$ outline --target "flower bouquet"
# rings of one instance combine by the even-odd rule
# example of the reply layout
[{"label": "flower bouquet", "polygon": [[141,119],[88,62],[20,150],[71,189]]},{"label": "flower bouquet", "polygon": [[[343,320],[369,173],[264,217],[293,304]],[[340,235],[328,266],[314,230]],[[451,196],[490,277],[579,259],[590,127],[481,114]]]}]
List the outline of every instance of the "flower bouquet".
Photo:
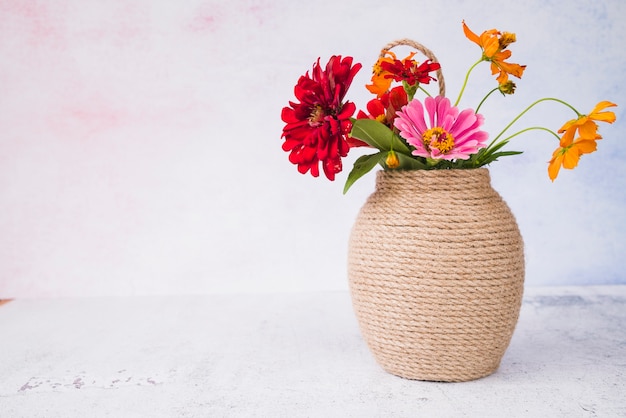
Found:
[{"label": "flower bouquet", "polygon": [[[576,167],[581,156],[596,151],[599,135],[597,121],[614,123],[616,114],[604,109],[617,105],[608,101],[599,102],[589,114],[584,114],[562,100],[550,97],[542,98],[530,104],[488,143],[488,132],[481,130],[485,117],[478,112],[483,104],[495,91],[509,96],[515,92],[516,86],[509,76],[521,78],[526,66],[507,62],[511,55],[509,46],[517,40],[515,34],[491,29],[477,35],[463,22],[465,36],[481,48],[480,57],[468,70],[462,87],[454,103],[446,96],[441,67],[430,50],[414,42],[401,41],[387,45],[374,65],[371,83],[365,87],[377,96],[366,105],[367,112],[359,111],[355,120],[356,105],[344,99],[354,77],[362,66],[350,57],[332,56],[324,69],[317,60],[311,72],[301,76],[295,88],[295,96],[299,102],[292,102],[282,110],[284,150],[289,152],[289,159],[303,174],[309,172],[315,177],[319,176],[319,163],[327,178],[332,181],[342,169],[342,160],[352,148],[365,146],[375,148],[378,152],[362,156],[357,159],[345,185],[344,194],[357,179],[380,164],[385,170],[422,170],[483,167],[501,157],[522,153],[504,149],[510,140],[521,133],[537,130],[548,132],[559,142],[548,164],[548,173],[551,180],[556,178],[561,167],[572,169]],[[528,127],[513,133],[509,133],[511,127],[532,108],[548,100],[571,108],[576,117],[564,123],[558,131],[538,126]],[[482,62],[488,62],[497,83],[476,107],[462,110],[458,108],[472,71]],[[416,52],[400,60],[389,49],[401,43],[412,45],[429,58],[420,64],[414,59]],[[440,86],[439,95],[434,97],[422,86],[438,79]],[[426,96],[424,100],[415,97],[418,92]]]},{"label": "flower bouquet", "polygon": [[[548,132],[559,142],[548,164],[548,176],[554,181],[561,167],[574,169],[582,155],[594,152],[600,139],[597,122],[615,122],[615,114],[605,109],[616,105],[607,101],[599,102],[589,114],[583,114],[559,98],[542,98],[530,104],[492,139],[482,128],[484,117],[479,112],[482,104],[496,92],[511,96],[516,87],[510,76],[521,78],[526,66],[508,62],[511,55],[509,47],[516,39],[514,34],[491,29],[477,35],[463,22],[465,36],[480,47],[480,57],[469,69],[454,103],[446,95],[441,65],[431,51],[415,41],[401,40],[385,46],[373,67],[372,83],[365,87],[376,96],[354,117],[356,105],[344,99],[353,79],[362,66],[349,57],[332,56],[324,69],[318,60],[311,72],[301,76],[294,90],[297,101],[282,109],[284,149],[300,172],[319,176],[319,164],[329,181],[342,171],[342,160],[352,148],[375,150],[357,158],[344,186],[344,194],[354,182],[378,165],[384,168],[376,173],[376,188],[361,208],[351,232],[348,250],[348,276],[352,302],[364,340],[380,365],[389,372],[410,379],[441,381],[466,381],[489,375],[497,369],[512,336],[518,317],[522,299],[525,267],[523,241],[515,218],[502,198],[491,186],[487,165],[500,158],[521,153],[505,149],[512,137],[532,131]],[[535,125],[510,133],[511,127],[531,109],[543,102],[553,102],[570,108],[576,115],[556,131]],[[460,110],[458,106],[473,70],[487,61],[497,83],[475,108]],[[390,49],[405,44],[426,55],[425,61],[418,63],[413,52],[401,60]],[[434,97],[424,87],[435,80],[440,88]]]}]

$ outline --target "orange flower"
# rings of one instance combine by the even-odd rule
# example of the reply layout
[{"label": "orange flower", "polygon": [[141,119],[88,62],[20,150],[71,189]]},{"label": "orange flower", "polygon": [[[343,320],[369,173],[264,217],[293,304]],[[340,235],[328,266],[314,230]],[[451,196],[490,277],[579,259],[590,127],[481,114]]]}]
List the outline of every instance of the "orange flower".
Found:
[{"label": "orange flower", "polygon": [[388,90],[393,80],[390,78],[385,78],[386,73],[382,68],[382,63],[385,62],[393,63],[396,59],[396,55],[390,51],[384,51],[383,57],[380,57],[374,65],[372,71],[373,74],[371,79],[372,83],[371,85],[366,85],[366,87],[371,93],[375,94],[380,97]]},{"label": "orange flower", "polygon": [[577,138],[573,143],[565,146],[561,146],[554,151],[552,158],[549,163],[548,170],[549,178],[553,181],[555,180],[560,170],[561,166],[567,169],[572,169],[577,166],[581,156],[596,151],[597,147],[596,141],[592,139]]},{"label": "orange flower", "polygon": [[511,55],[511,51],[506,49],[508,45],[516,41],[516,34],[505,32],[501,33],[495,29],[485,31],[479,36],[470,30],[463,20],[463,28],[466,38],[480,46],[483,51],[483,60],[491,62],[491,69],[493,76],[498,72],[497,82],[501,85],[508,81],[509,74],[521,79],[524,70],[527,66],[505,62]]},{"label": "orange flower", "polygon": [[581,139],[592,140],[600,139],[602,137],[597,134],[598,125],[593,121],[600,121],[609,123],[613,123],[616,119],[614,112],[602,110],[608,107],[613,107],[618,105],[608,101],[600,101],[588,115],[581,115],[576,119],[571,120],[567,122],[559,129],[558,133],[563,133],[561,140],[561,146],[564,147],[572,144],[575,135],[577,131]]}]

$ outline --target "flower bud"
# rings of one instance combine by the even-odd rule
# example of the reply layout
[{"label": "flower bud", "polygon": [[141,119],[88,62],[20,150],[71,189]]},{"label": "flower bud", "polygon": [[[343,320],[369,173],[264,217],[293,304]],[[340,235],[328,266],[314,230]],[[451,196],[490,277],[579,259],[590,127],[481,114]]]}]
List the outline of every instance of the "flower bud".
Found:
[{"label": "flower bud", "polygon": [[509,80],[504,83],[500,84],[498,88],[503,95],[510,94],[514,94],[516,86],[514,82]]},{"label": "flower bud", "polygon": [[400,164],[399,160],[396,153],[392,150],[388,152],[385,162],[388,168],[393,169],[397,168]]}]

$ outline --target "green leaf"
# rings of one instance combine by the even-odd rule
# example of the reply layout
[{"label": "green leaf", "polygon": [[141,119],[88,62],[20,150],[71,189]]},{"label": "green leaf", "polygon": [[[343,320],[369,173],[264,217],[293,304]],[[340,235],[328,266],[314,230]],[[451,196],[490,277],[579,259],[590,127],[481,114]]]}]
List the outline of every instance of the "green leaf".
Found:
[{"label": "green leaf", "polygon": [[520,151],[505,151],[501,152],[493,153],[490,157],[490,162],[496,161],[499,157],[515,155],[518,155],[524,153]]},{"label": "green leaf", "polygon": [[481,166],[486,165],[496,160],[500,157],[504,156],[515,155],[523,153],[519,151],[498,151],[508,144],[508,141],[505,140],[493,145],[488,148],[484,148],[476,155],[475,162],[476,166]]},{"label": "green leaf", "polygon": [[348,190],[357,180],[370,171],[379,163],[383,160],[387,153],[383,151],[375,154],[360,156],[355,162],[352,170],[349,174],[344,187],[343,194],[345,194]]},{"label": "green leaf", "polygon": [[383,151],[393,150],[400,153],[410,154],[410,150],[400,137],[388,127],[382,123],[372,119],[355,119],[353,122],[353,126],[350,135],[353,137],[365,142],[369,145]]}]

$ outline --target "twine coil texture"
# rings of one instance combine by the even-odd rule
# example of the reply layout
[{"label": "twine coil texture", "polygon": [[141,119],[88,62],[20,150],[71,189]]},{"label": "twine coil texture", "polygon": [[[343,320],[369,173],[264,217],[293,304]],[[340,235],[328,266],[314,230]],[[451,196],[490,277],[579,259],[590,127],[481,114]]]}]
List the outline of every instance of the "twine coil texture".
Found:
[{"label": "twine coil texture", "polygon": [[391,373],[410,379],[441,381],[464,381],[486,376],[496,370],[509,343],[518,318],[523,289],[524,271],[523,242],[516,222],[508,207],[491,185],[487,168],[467,170],[442,170],[378,171],[376,190],[363,206],[352,229],[349,245],[348,272],[354,309],[365,341],[381,366]]}]

